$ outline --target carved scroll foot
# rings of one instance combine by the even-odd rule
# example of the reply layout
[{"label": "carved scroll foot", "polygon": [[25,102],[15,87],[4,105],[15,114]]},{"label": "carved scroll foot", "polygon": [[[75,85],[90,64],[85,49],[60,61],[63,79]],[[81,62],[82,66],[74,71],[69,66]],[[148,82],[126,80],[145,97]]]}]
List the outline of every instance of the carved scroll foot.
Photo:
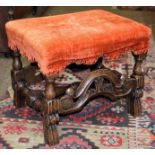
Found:
[{"label": "carved scroll foot", "polygon": [[136,81],[135,89],[133,91],[130,95],[128,99],[128,112],[135,117],[140,115],[142,111],[141,99],[143,96],[144,80],[144,75],[142,67],[143,60],[145,59],[147,54],[135,55],[133,54],[135,61],[134,69],[133,70],[133,75],[132,73],[131,78],[134,78]]},{"label": "carved scroll foot", "polygon": [[43,121],[44,137],[45,143],[49,144],[50,145],[55,145],[59,143],[59,137],[57,129],[57,125],[59,121],[59,116],[54,114],[51,115],[45,116],[44,117]]},{"label": "carved scroll foot", "polygon": [[54,84],[54,79],[49,77],[46,80],[45,97],[44,103],[43,106],[43,120],[44,136],[45,142],[50,145],[55,145],[59,143],[59,137],[57,129],[57,126],[59,122],[59,118],[58,109],[59,100],[57,100],[55,99],[56,95],[55,88],[53,82]]},{"label": "carved scroll foot", "polygon": [[129,113],[135,117],[140,116],[141,112],[142,112],[141,97],[138,97],[137,94],[139,94],[139,91],[142,93],[142,90],[138,90],[137,90],[133,92],[128,98],[128,113]]}]

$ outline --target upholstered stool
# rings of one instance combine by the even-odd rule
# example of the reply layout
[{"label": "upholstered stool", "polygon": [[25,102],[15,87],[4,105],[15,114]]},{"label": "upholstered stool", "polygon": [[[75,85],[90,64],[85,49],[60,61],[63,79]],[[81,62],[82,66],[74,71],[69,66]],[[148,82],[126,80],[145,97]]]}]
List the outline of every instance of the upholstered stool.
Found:
[{"label": "upholstered stool", "polygon": [[[43,124],[45,141],[49,144],[54,145],[59,142],[59,138],[57,129],[57,125],[59,122],[59,115],[68,114],[82,110],[84,106],[88,101],[100,96],[106,97],[114,101],[122,98],[126,98],[129,113],[135,116],[141,115],[141,103],[140,99],[143,95],[144,79],[144,74],[142,68],[142,63],[147,54],[149,46],[149,41],[151,32],[149,28],[141,24],[129,19],[101,10],[93,10],[82,12],[37,18],[9,21],[6,25],[6,30],[8,38],[8,44],[13,53],[13,68],[11,72],[12,80],[12,86],[14,90],[14,105],[17,107],[27,105],[42,112],[43,118]],[[135,59],[135,63],[132,75],[124,79],[119,72],[105,67],[102,62],[102,58],[110,61],[118,57],[126,51],[131,51]],[[81,64],[85,64],[81,71],[88,69],[90,70],[84,78],[79,77],[77,73]],[[24,68],[20,59],[20,54],[27,57],[31,64]],[[67,74],[67,78],[71,76],[75,79],[62,84],[60,79]],[[109,85],[108,88],[104,86]]]}]

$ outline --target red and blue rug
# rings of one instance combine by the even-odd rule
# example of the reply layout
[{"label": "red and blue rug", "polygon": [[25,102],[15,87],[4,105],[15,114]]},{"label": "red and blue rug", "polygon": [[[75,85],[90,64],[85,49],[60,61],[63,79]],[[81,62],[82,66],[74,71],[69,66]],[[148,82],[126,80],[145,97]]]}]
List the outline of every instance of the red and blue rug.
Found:
[{"label": "red and blue rug", "polygon": [[[111,102],[107,99],[101,98],[96,99],[91,102],[79,113],[74,114],[66,116],[61,118],[60,124],[58,128],[60,135],[60,142],[57,146],[50,147],[44,144],[43,138],[42,123],[40,114],[29,108],[28,107],[24,108],[17,109],[13,106],[12,99],[9,94],[2,98],[0,102],[0,148],[21,148],[32,148],[36,149],[43,148],[58,148],[70,149],[74,148],[79,149],[86,149],[93,148],[91,149],[104,148],[108,149],[115,148],[125,149],[130,148],[155,148],[155,69],[154,64],[155,56],[151,52],[147,59],[148,63],[143,66],[147,70],[146,79],[146,85],[144,90],[143,105],[143,112],[140,117],[134,118],[127,114],[127,110],[126,101],[122,100],[115,102]],[[123,57],[116,61],[109,63],[108,66],[121,71],[124,74],[131,73],[132,67],[127,63],[133,61],[133,59],[129,56],[127,60]]]}]

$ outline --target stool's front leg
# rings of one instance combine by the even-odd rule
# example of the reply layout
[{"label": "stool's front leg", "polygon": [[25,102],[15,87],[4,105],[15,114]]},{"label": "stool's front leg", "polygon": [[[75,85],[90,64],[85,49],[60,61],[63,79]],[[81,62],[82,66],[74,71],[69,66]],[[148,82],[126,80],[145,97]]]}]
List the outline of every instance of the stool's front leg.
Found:
[{"label": "stool's front leg", "polygon": [[144,74],[142,69],[142,65],[143,61],[146,57],[147,54],[134,55],[133,53],[133,55],[135,60],[135,64],[133,70],[133,75],[132,73],[131,78],[134,78],[136,80],[136,84],[135,88],[130,95],[128,99],[129,102],[128,107],[128,111],[131,115],[135,116],[135,117],[140,115],[142,111],[141,100],[142,95],[143,96],[144,80]]},{"label": "stool's front leg", "polygon": [[45,142],[49,144],[50,145],[54,145],[59,143],[59,137],[57,129],[57,124],[59,123],[58,106],[58,102],[60,101],[55,99],[56,95],[55,89],[54,86],[54,78],[50,77],[49,76],[46,80],[45,97],[43,108],[43,122],[44,134]]}]

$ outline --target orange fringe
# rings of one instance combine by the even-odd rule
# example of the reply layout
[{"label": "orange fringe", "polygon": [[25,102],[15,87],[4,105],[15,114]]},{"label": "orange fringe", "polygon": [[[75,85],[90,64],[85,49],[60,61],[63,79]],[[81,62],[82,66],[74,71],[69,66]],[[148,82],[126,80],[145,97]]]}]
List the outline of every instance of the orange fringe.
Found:
[{"label": "orange fringe", "polygon": [[[149,42],[151,33],[151,29],[141,24],[117,15],[101,10],[94,10],[92,11],[88,11],[63,15],[45,17],[30,19],[19,20],[11,21],[6,24],[6,31],[8,38],[8,46],[14,51],[19,50],[22,55],[27,57],[30,62],[36,61],[40,69],[43,74],[48,75],[57,74],[65,69],[65,67],[72,63],[82,64],[86,64],[90,65],[95,63],[99,57],[104,57],[108,62],[117,58],[126,51],[130,51],[137,55],[142,53],[146,53],[149,48]],[[61,31],[57,34],[57,30],[62,30],[62,28],[69,30],[73,40],[70,40],[70,44],[74,43],[73,44],[74,49],[67,49],[66,55],[62,52],[66,47],[66,42],[63,42],[62,38],[58,39],[57,36],[62,35],[64,38],[66,33],[63,34]],[[91,36],[86,36],[84,32],[84,37],[78,38],[77,53],[76,52],[76,42],[74,36],[76,36],[76,28],[80,34],[80,32],[85,30],[89,32]],[[52,31],[57,39],[52,47],[51,46],[50,34],[52,34]],[[37,39],[38,38],[43,41],[45,48],[38,43],[38,46],[35,42],[34,38]],[[43,38],[39,35],[41,31],[44,35],[44,33],[49,37]],[[32,35],[26,35],[28,30],[33,33]],[[102,35],[99,35],[98,31],[98,25]],[[57,54],[57,44],[59,49],[59,54]],[[33,32],[37,33],[35,37],[34,37]],[[45,23],[45,28],[41,26]],[[91,37],[95,38],[92,42]],[[78,29],[80,24],[81,28],[82,29]],[[126,30],[124,33],[121,29]],[[91,46],[86,49],[87,45]],[[129,30],[125,28],[129,26]],[[74,29],[72,30],[69,29],[70,27]],[[106,31],[102,28],[107,28]],[[63,43],[60,46],[58,43]],[[103,38],[104,34],[107,36]],[[110,32],[108,31],[110,26]],[[117,27],[119,29],[113,29]],[[84,50],[79,50],[84,48]],[[61,50],[61,46],[63,47]],[[110,42],[113,41],[114,43]],[[93,33],[90,32],[93,31]]]}]

